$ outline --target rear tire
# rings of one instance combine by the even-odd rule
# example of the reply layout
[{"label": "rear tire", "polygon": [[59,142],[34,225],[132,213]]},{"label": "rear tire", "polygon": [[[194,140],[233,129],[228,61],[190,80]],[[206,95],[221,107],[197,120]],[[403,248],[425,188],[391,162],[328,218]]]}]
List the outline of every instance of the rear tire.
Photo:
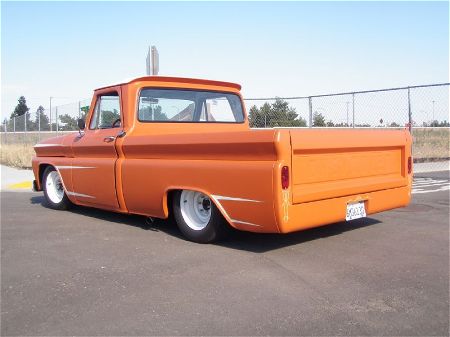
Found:
[{"label": "rear tire", "polygon": [[225,238],[230,233],[230,227],[218,209],[208,196],[200,192],[185,190],[174,192],[173,199],[173,214],[178,227],[182,233],[188,240],[199,243],[211,243]]},{"label": "rear tire", "polygon": [[47,205],[51,208],[57,210],[67,210],[72,204],[68,198],[65,192],[62,180],[58,171],[54,167],[50,166],[45,169],[42,182],[44,194],[46,201]]}]

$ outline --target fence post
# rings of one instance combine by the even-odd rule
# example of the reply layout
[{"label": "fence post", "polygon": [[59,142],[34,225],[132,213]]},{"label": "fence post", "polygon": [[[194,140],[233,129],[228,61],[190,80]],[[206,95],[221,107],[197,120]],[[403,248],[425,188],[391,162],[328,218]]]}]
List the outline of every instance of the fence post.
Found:
[{"label": "fence post", "polygon": [[410,93],[410,88],[409,86],[407,90],[408,98],[408,114],[409,128],[410,133],[412,130],[412,112],[411,108]]},{"label": "fence post", "polygon": [[78,119],[81,119],[81,103],[82,102],[78,101]]},{"label": "fence post", "polygon": [[58,134],[58,129],[59,131],[58,126],[58,107],[56,107],[55,118],[56,116],[56,131]]},{"label": "fence post", "polygon": [[27,132],[27,113],[25,113],[24,116],[24,131]]},{"label": "fence post", "polygon": [[41,117],[40,119],[41,115],[40,111],[39,109],[38,116],[38,130],[40,134],[41,128],[41,120],[40,122]]},{"label": "fence post", "polygon": [[353,93],[352,96],[352,127],[355,128],[355,93]]},{"label": "fence post", "polygon": [[313,127],[312,126],[313,116],[312,109],[313,111],[312,104],[312,98],[311,96],[307,99],[309,99],[309,128]]},{"label": "fence post", "polygon": [[16,130],[16,124],[15,115],[13,118],[13,131],[15,134]]}]

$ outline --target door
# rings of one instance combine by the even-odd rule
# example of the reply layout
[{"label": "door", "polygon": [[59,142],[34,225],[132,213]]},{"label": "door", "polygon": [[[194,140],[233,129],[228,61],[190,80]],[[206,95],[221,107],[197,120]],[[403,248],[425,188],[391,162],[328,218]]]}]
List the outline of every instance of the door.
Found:
[{"label": "door", "polygon": [[84,134],[73,141],[72,148],[74,157],[72,167],[73,194],[79,203],[106,209],[115,210],[119,209],[116,191],[115,168],[116,162],[118,157],[115,145],[116,138],[122,131],[122,127],[123,119],[121,109],[120,87],[115,87],[96,92],[96,96],[94,97],[95,105],[86,123]]}]

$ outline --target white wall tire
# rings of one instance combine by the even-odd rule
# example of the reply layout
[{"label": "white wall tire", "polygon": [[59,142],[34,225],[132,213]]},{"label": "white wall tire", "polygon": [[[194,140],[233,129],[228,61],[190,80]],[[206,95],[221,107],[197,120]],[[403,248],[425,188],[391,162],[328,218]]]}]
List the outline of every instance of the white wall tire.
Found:
[{"label": "white wall tire", "polygon": [[49,166],[44,171],[42,184],[43,186],[44,194],[47,203],[50,208],[58,210],[63,210],[68,209],[71,204],[64,190],[63,182],[61,177],[54,167]]},{"label": "white wall tire", "polygon": [[229,233],[230,228],[220,212],[208,196],[198,191],[183,190],[175,193],[173,197],[172,209],[175,220],[180,230],[188,240],[200,243],[210,243],[224,238]]}]

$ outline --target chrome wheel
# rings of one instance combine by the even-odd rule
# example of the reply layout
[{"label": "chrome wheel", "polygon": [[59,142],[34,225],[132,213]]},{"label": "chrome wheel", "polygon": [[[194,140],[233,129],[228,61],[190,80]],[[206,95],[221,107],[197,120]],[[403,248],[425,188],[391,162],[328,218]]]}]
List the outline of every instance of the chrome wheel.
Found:
[{"label": "chrome wheel", "polygon": [[46,182],[46,189],[48,197],[53,203],[58,204],[63,200],[64,194],[64,190],[61,178],[58,172],[56,171],[52,171],[47,175]]},{"label": "chrome wheel", "polygon": [[199,231],[205,228],[208,224],[211,218],[211,202],[210,198],[206,195],[200,192],[183,190],[181,194],[180,201],[180,208],[183,219],[190,228],[194,230]]}]

